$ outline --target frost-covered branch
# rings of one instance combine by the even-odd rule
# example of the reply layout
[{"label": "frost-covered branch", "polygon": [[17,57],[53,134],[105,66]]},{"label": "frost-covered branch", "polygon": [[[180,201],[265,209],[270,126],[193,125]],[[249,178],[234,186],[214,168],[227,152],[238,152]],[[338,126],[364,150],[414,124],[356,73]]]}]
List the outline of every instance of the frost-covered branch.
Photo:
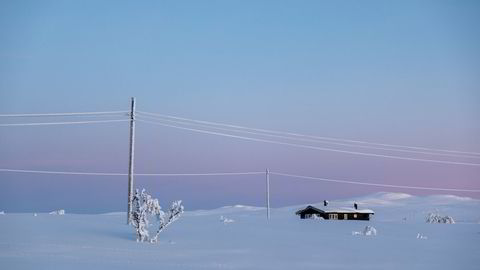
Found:
[{"label": "frost-covered branch", "polygon": [[153,242],[157,242],[158,236],[166,227],[172,223],[177,220],[184,211],[184,208],[180,199],[179,201],[175,201],[173,202],[170,210],[169,210],[167,214],[163,213],[164,214],[160,216],[160,224],[155,236],[149,241]]},{"label": "frost-covered branch", "polygon": [[[137,242],[143,242],[148,241],[153,242],[157,242],[158,236],[167,226],[178,219],[183,212],[184,208],[181,204],[181,201],[176,201],[172,203],[172,207],[167,213],[167,214],[162,211],[157,199],[154,199],[143,189],[141,193],[137,189],[133,198],[132,224],[136,231]],[[150,238],[148,227],[150,226],[149,217],[154,216],[159,224],[159,227],[154,237]]]}]

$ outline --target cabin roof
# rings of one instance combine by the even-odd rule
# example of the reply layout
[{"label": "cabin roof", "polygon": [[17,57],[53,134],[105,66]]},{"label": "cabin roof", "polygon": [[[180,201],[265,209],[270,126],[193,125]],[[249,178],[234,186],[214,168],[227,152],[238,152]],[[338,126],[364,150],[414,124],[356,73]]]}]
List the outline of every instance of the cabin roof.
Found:
[{"label": "cabin roof", "polygon": [[295,215],[299,215],[304,212],[309,210],[313,210],[319,213],[349,213],[374,214],[374,211],[370,209],[357,209],[349,207],[333,208],[328,208],[325,210],[320,209],[310,205],[309,204],[306,208],[298,210]]},{"label": "cabin roof", "polygon": [[306,208],[298,210],[296,213],[296,215],[299,215],[304,212],[309,210],[313,210],[319,213],[324,213],[324,211],[313,206],[309,205]]}]

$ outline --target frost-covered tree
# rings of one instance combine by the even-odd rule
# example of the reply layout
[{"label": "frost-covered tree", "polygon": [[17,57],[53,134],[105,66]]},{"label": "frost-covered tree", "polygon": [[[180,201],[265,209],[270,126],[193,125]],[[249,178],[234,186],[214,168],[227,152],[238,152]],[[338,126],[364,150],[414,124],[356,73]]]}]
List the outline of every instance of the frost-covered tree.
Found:
[{"label": "frost-covered tree", "polygon": [[[137,242],[146,242],[144,241],[156,242],[160,233],[170,224],[178,219],[183,212],[185,208],[181,205],[181,201],[174,201],[170,210],[166,213],[161,210],[158,200],[151,197],[144,189],[140,192],[137,189],[133,198],[132,205],[133,203],[132,220],[132,224],[136,231]],[[151,217],[155,218],[156,223],[160,225],[154,237],[150,237],[148,227],[152,224],[148,221]]]}]

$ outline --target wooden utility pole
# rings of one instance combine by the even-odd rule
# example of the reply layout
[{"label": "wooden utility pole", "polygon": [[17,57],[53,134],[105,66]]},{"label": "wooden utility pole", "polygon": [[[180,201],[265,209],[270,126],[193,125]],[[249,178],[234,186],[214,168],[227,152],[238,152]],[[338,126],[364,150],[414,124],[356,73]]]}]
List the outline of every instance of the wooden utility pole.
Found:
[{"label": "wooden utility pole", "polygon": [[135,99],[133,96],[131,99],[130,123],[130,129],[129,152],[129,159],[128,182],[128,199],[127,220],[127,224],[131,223],[132,211],[133,191],[133,187],[134,159],[134,155],[135,133]]},{"label": "wooden utility pole", "polygon": [[270,217],[270,192],[269,175],[269,171],[270,170],[266,169],[266,195],[267,213],[267,218],[269,221]]}]

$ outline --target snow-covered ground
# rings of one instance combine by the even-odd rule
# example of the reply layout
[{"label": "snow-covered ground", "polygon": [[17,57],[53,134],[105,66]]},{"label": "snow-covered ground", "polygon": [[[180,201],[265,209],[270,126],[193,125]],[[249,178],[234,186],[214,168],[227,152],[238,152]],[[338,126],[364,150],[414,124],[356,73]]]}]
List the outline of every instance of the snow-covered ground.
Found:
[{"label": "snow-covered ground", "polygon": [[[69,214],[67,209],[66,215],[51,215],[47,213],[18,214],[6,213],[0,216],[0,269],[127,269],[151,267],[157,269],[477,269],[480,264],[480,200],[446,195],[419,197],[398,193],[377,193],[372,195],[343,201],[330,201],[330,207],[349,207],[355,200],[361,208],[368,208],[376,211],[372,221],[347,221],[301,220],[293,213],[306,205],[272,209],[271,220],[267,222],[265,208],[236,205],[212,210],[188,211],[175,223],[160,235],[159,243],[136,243],[133,229],[125,224],[126,218],[124,213],[112,213],[100,215],[87,215]],[[457,224],[430,224],[425,222],[425,217],[431,212],[452,216]],[[353,235],[352,232],[362,232],[367,225],[374,227],[378,235]],[[323,208],[323,203],[317,203],[316,207]],[[233,222],[223,222],[226,218]]]}]

